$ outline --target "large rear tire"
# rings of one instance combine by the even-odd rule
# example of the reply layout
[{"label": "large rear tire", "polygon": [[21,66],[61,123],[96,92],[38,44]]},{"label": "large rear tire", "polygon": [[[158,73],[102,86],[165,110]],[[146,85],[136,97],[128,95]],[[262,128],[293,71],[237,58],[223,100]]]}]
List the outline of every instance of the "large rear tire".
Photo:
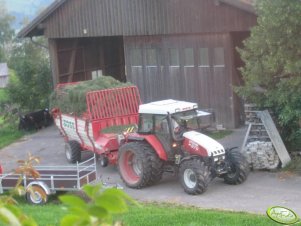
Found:
[{"label": "large rear tire", "polygon": [[204,193],[207,189],[208,185],[211,180],[210,179],[210,171],[209,169],[202,160],[198,159],[192,159],[182,162],[180,165],[179,171],[180,181],[185,192],[191,195],[196,195]]},{"label": "large rear tire", "polygon": [[226,161],[229,166],[228,172],[224,175],[224,179],[225,183],[233,185],[241,184],[242,183],[246,180],[250,170],[249,165],[245,157],[241,152],[236,149],[229,150],[231,151],[226,152]]},{"label": "large rear tire", "polygon": [[68,162],[73,164],[81,161],[81,152],[82,150],[80,145],[79,142],[78,142],[74,140],[70,140],[72,141],[68,141],[65,145],[65,154],[68,161]]},{"label": "large rear tire", "polygon": [[151,185],[157,182],[161,179],[163,172],[163,164],[156,153],[150,145],[144,142],[133,142],[122,145],[120,148],[118,155],[118,167],[119,173],[121,177],[125,184],[129,187],[138,189],[147,186]]}]

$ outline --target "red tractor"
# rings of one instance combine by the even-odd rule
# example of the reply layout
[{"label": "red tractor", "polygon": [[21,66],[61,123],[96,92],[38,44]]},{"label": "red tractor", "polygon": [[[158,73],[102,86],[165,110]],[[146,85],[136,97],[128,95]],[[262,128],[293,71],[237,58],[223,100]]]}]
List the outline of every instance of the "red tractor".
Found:
[{"label": "red tractor", "polygon": [[118,158],[118,166],[119,172],[124,182],[128,187],[135,188],[141,188],[158,182],[161,178],[164,171],[171,170],[179,174],[180,181],[186,193],[195,195],[203,193],[206,190],[209,183],[214,177],[219,177],[224,178],[225,182],[229,184],[239,184],[245,181],[249,171],[248,164],[244,156],[238,151],[234,149],[226,151],[221,144],[207,136],[199,132],[200,128],[200,117],[204,112],[198,111],[197,104],[188,102],[171,100],[165,100],[146,104],[140,105],[139,110],[139,115],[138,132],[126,135],[124,142],[119,149]]},{"label": "red tractor", "polygon": [[[245,181],[249,171],[248,164],[243,154],[234,149],[226,151],[220,143],[199,132],[200,126],[200,117],[204,112],[199,111],[197,104],[188,102],[171,100],[159,101],[141,105],[138,89],[134,87],[117,88],[106,90],[87,92],[86,97],[87,111],[79,117],[69,114],[62,113],[58,108],[53,111],[56,124],[64,136],[66,143],[66,157],[69,162],[74,163],[81,160],[81,150],[87,150],[92,151],[100,157],[102,166],[109,164],[117,164],[122,179],[127,186],[133,188],[140,188],[151,185],[159,181],[164,171],[171,171],[179,174],[181,183],[185,191],[189,194],[200,194],[205,191],[210,181],[217,176],[223,178],[227,184],[239,184]],[[103,133],[104,129],[114,126],[124,126],[130,124],[138,124],[137,132],[129,132],[122,134],[113,133],[109,134]]]}]

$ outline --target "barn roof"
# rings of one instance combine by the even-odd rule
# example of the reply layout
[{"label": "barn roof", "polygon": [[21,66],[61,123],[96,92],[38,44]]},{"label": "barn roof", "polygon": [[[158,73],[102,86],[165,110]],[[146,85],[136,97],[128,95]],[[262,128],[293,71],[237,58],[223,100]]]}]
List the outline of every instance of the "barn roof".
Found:
[{"label": "barn roof", "polygon": [[[18,37],[20,38],[38,36],[44,35],[45,24],[44,23],[52,14],[60,9],[66,2],[71,1],[69,0],[56,0],[43,11],[26,26],[18,33]],[[253,2],[256,0],[211,0],[214,1],[216,5],[225,4],[229,5],[249,13],[255,14],[255,9],[254,11]]]},{"label": "barn roof", "polygon": [[9,72],[8,71],[7,63],[0,63],[0,76],[4,77],[2,76],[8,76]]}]

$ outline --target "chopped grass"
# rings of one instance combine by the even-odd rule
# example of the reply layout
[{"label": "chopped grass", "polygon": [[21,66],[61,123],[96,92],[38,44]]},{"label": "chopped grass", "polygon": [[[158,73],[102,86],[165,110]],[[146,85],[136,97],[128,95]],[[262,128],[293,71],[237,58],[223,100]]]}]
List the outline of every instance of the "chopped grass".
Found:
[{"label": "chopped grass", "polygon": [[[115,216],[115,220],[123,222],[124,225],[130,225],[128,226],[136,225],[151,226],[156,225],[160,226],[169,225],[182,226],[187,225],[192,226],[196,225],[231,226],[254,226],[252,225],[264,226],[275,225],[275,223],[265,216],[241,212],[234,212],[214,210],[208,210],[192,207],[187,207],[168,204],[144,204],[142,207],[130,206],[129,210],[130,211],[120,216]],[[32,217],[37,221],[38,225],[59,225],[59,222],[66,213],[60,204],[55,204],[51,203],[43,206],[35,206],[21,203],[20,208],[28,215]]]}]

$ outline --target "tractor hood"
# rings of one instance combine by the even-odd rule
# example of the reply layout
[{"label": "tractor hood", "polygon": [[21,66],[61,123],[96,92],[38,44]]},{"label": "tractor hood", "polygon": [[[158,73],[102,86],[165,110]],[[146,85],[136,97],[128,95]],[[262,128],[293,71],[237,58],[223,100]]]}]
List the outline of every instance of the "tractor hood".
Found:
[{"label": "tractor hood", "polygon": [[190,131],[183,134],[183,135],[187,141],[189,147],[191,150],[191,148],[196,150],[198,149],[203,150],[204,148],[207,152],[207,155],[210,156],[216,156],[225,154],[225,150],[223,146],[218,142],[211,138],[201,133],[194,131]]}]

